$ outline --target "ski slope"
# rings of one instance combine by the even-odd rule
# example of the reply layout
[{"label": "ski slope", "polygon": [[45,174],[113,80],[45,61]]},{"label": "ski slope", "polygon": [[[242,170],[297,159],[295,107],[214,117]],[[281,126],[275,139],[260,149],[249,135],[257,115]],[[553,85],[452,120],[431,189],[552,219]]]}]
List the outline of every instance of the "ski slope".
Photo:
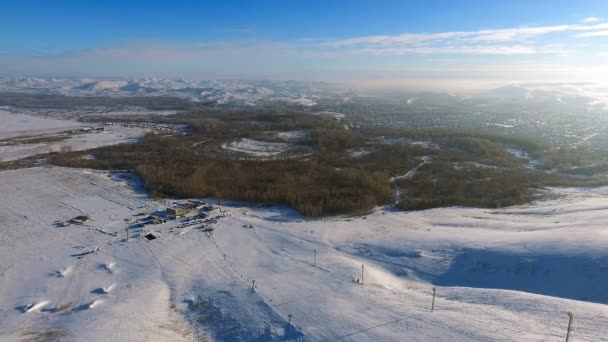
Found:
[{"label": "ski slope", "polygon": [[[222,203],[211,234],[173,221],[130,230],[137,214],[158,212],[172,202],[152,200],[124,174],[54,167],[40,167],[0,172],[0,332],[0,342],[55,337],[62,341],[503,341],[561,341],[565,336],[569,310],[575,314],[572,341],[608,341],[608,229],[604,227],[608,214],[608,188],[552,190],[560,195],[554,200],[502,210],[451,208],[405,213],[382,207],[364,217],[302,218],[290,209],[279,207],[250,207],[235,203]],[[54,223],[80,215],[90,215],[91,220],[81,225],[58,226]],[[434,312],[430,312],[433,286],[437,289]],[[158,238],[148,241],[142,236],[151,232]]]}]

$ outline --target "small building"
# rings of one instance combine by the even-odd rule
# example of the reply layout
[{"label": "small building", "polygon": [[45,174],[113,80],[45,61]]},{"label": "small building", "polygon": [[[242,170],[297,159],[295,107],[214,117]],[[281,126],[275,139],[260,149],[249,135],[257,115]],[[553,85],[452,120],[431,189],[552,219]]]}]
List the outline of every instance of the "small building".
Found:
[{"label": "small building", "polygon": [[178,207],[170,207],[168,208],[167,209],[167,215],[174,218],[184,216],[189,213],[190,209],[186,208]]},{"label": "small building", "polygon": [[167,222],[161,217],[156,215],[149,215],[148,217],[144,219],[144,224],[159,224]]},{"label": "small building", "polygon": [[149,241],[157,239],[157,238],[154,234],[150,233],[147,234],[143,236]]},{"label": "small building", "polygon": [[182,207],[186,207],[192,209],[199,209],[205,205],[205,203],[201,201],[195,200],[189,200],[189,201],[183,204],[182,203]]},{"label": "small building", "polygon": [[219,207],[215,207],[211,205],[206,205],[199,209],[203,212],[205,212],[209,214],[217,212],[220,208]]}]

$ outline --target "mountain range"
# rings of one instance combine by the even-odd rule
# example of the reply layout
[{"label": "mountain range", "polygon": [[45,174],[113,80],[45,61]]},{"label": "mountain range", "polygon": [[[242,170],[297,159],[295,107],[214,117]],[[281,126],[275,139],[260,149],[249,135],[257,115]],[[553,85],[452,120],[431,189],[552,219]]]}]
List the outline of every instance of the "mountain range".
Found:
[{"label": "mountain range", "polygon": [[322,82],[276,81],[196,81],[180,79],[174,80],[159,78],[148,78],[127,80],[51,78],[19,77],[15,78],[0,78],[0,91],[7,92],[25,92],[29,93],[74,96],[164,96],[177,97],[215,105],[236,105],[251,106],[266,102],[285,102],[305,106],[314,106],[318,98],[339,92],[335,86]]}]

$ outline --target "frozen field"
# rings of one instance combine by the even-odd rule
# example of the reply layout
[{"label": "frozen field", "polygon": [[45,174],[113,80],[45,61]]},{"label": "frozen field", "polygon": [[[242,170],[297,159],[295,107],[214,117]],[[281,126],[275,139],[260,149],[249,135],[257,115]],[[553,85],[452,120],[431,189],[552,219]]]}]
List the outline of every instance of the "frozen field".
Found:
[{"label": "frozen field", "polygon": [[[80,133],[69,135],[66,140],[56,141],[45,141],[34,143],[21,143],[17,144],[10,141],[0,142],[0,162],[16,160],[40,154],[59,151],[63,148],[68,148],[73,151],[90,149],[102,146],[133,142],[137,141],[148,129],[136,127],[124,127],[119,125],[107,126],[104,131],[99,133]],[[38,138],[48,138],[63,137],[63,132],[90,125],[70,120],[47,118],[29,115],[10,113],[0,109],[0,119],[3,123],[0,127],[0,139],[13,139],[21,137]]]},{"label": "frozen field", "polygon": [[59,151],[63,148],[68,148],[73,151],[90,149],[103,146],[135,142],[148,130],[136,127],[113,126],[100,133],[84,133],[71,135],[67,139],[62,141],[48,142],[25,144],[18,144],[0,145],[0,161],[10,161],[20,159],[39,154]]},{"label": "frozen field", "polygon": [[12,137],[24,135],[32,135],[54,133],[67,129],[86,125],[75,121],[46,118],[23,114],[14,114],[0,108],[0,122],[3,122],[0,126],[0,139],[12,138]]},{"label": "frozen field", "polygon": [[[125,230],[138,213],[150,213],[168,204],[151,200],[116,175],[76,169],[45,167],[0,172],[0,341],[59,337],[61,341],[429,341],[563,341],[570,311],[575,315],[572,341],[608,341],[608,229],[604,226],[608,216],[608,189],[565,189],[560,199],[499,211],[459,208],[439,209],[410,213],[381,209],[366,217],[305,220],[286,208],[252,208],[233,204],[220,207],[212,235],[190,227],[178,228],[174,221],[130,231],[129,241]],[[88,214],[92,220],[83,224],[57,227],[54,222]],[[430,312],[432,287],[438,288],[434,312]],[[141,236],[151,231],[156,239],[149,241]],[[363,285],[357,284],[361,277],[361,265],[365,265]]]}]

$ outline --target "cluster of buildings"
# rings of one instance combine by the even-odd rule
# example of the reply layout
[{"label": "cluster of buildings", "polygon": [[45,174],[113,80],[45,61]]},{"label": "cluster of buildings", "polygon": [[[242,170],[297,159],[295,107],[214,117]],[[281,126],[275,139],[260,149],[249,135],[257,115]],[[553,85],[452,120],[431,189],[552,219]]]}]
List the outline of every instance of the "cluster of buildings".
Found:
[{"label": "cluster of buildings", "polygon": [[213,214],[221,212],[220,208],[197,200],[189,200],[185,202],[177,202],[163,210],[158,211],[147,215],[143,213],[135,214],[142,217],[132,222],[131,229],[142,229],[147,225],[155,225],[165,223],[169,221],[178,221],[179,225],[170,228],[169,231],[173,232],[178,229],[195,226],[198,229],[209,234],[213,231],[212,224],[217,223],[217,218],[224,215],[218,215],[213,218],[209,217]]},{"label": "cluster of buildings", "polygon": [[[123,127],[138,128],[148,129],[152,130],[156,133],[176,134],[180,134],[181,132],[179,129],[171,125],[147,122],[123,122],[119,124]],[[104,122],[104,125],[108,126],[111,125],[116,125],[119,123],[113,122]]]},{"label": "cluster of buildings", "polygon": [[[205,233],[209,236],[214,230],[214,225],[218,219],[226,216],[222,212],[221,208],[198,200],[189,200],[184,202],[176,202],[163,210],[159,210],[155,212],[147,214],[143,212],[137,213],[134,218],[124,219],[131,223],[127,230],[127,240],[129,237],[129,231],[136,233],[135,235],[143,235],[147,240],[152,240],[157,238],[156,234],[144,228],[148,225],[157,225],[169,222],[174,222],[179,224],[168,227],[169,232],[175,232],[176,229],[191,227]],[[66,227],[70,225],[82,225],[87,223],[92,220],[90,216],[86,215],[80,215],[70,219],[57,221],[53,224],[58,227]],[[165,230],[162,227],[159,231]]]},{"label": "cluster of buildings", "polygon": [[204,218],[210,214],[215,212],[219,210],[219,207],[215,207],[207,203],[196,200],[191,200],[181,203],[174,203],[174,205],[166,209],[167,216],[171,218],[178,218],[183,217],[187,215],[196,210],[198,212],[197,216]]}]

